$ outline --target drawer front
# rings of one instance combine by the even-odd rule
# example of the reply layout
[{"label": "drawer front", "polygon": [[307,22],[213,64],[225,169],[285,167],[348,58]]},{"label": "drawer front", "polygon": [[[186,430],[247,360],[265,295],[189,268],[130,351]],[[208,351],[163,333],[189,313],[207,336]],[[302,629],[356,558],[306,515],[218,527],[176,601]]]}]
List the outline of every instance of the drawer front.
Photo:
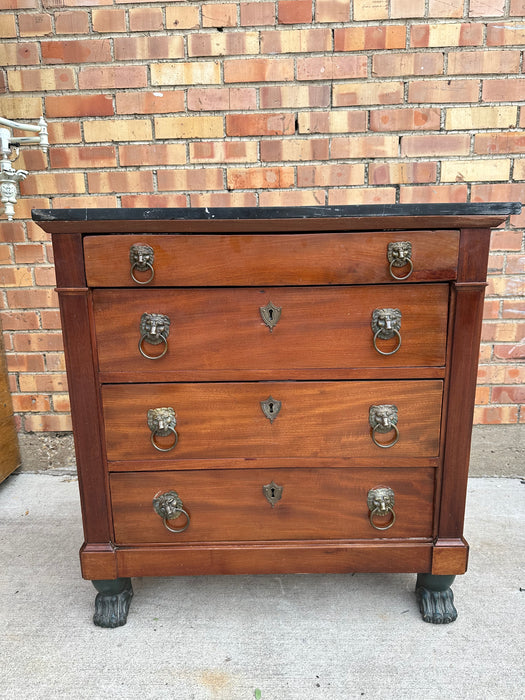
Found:
[{"label": "drawer front", "polygon": [[[447,284],[423,284],[350,287],[285,288],[193,289],[95,290],[93,295],[94,311],[100,372],[133,374],[143,379],[150,373],[167,372],[186,374],[188,379],[206,372],[210,379],[218,379],[217,372],[250,372],[250,376],[289,369],[309,370],[365,367],[388,368],[408,366],[444,366],[445,356],[449,289]],[[385,323],[382,309],[389,309],[394,330],[384,339],[377,323]],[[169,327],[148,335],[148,324],[155,323],[159,316],[168,318]]]},{"label": "drawer front", "polygon": [[[431,537],[432,531],[435,469],[422,469],[304,469],[194,472],[124,473],[111,475],[110,485],[116,544],[194,542],[299,539],[368,539],[386,537]],[[371,526],[367,492],[378,487],[387,487],[393,490],[395,522],[389,529],[381,530]],[[185,532],[173,533],[165,527],[161,516],[153,508],[153,498],[173,491],[180,499],[179,506],[189,515],[189,524]],[[386,515],[374,514],[371,521],[377,526],[384,527],[392,522],[392,512],[387,510]],[[177,510],[177,517],[166,522],[173,529],[182,529],[187,523],[186,515]],[[280,499],[271,504],[266,498],[263,487],[282,488]]]},{"label": "drawer front", "polygon": [[[323,382],[288,382],[107,385],[102,387],[107,455],[109,460],[150,460],[187,458],[329,457],[372,457],[380,464],[394,464],[398,457],[433,457],[438,456],[442,393],[442,382],[438,380],[417,381]],[[370,422],[370,406],[396,406],[398,441],[390,447],[380,447],[373,443]],[[148,426],[148,409],[172,408],[177,425],[165,436]],[[387,445],[396,440],[396,428],[390,427],[387,408],[373,410],[374,424],[378,415],[386,428],[377,428],[373,434],[377,442]]]},{"label": "drawer front", "polygon": [[[402,278],[411,273],[406,281],[413,282],[455,279],[458,257],[459,235],[458,231],[409,232],[218,235],[182,234],[85,236],[84,247],[87,284],[91,287],[179,286],[234,286],[360,284],[392,282],[391,268],[396,277]],[[392,269],[388,256],[388,244],[409,241],[411,265]],[[138,265],[130,262],[130,246],[147,244],[153,249],[153,260],[150,268],[143,257]]]}]

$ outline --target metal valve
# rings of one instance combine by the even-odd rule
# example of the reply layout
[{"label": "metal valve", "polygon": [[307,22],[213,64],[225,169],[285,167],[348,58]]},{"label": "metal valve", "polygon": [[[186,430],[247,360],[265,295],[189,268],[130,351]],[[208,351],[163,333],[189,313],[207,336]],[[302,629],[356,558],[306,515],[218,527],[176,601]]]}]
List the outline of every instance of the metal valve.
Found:
[{"label": "metal valve", "polygon": [[[42,116],[37,125],[25,124],[0,117],[0,150],[1,154],[0,169],[0,200],[8,220],[12,222],[14,215],[14,206],[17,201],[18,193],[17,184],[28,176],[28,170],[15,170],[11,163],[18,158],[20,145],[38,145],[46,153],[49,146],[47,124]],[[12,135],[11,129],[33,132],[39,135],[25,137]]]}]

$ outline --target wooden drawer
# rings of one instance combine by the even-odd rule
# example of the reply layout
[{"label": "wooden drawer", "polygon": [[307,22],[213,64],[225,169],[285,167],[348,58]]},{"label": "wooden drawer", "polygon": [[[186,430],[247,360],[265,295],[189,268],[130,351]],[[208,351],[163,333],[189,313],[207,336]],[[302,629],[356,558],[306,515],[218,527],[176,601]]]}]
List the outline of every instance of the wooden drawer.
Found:
[{"label": "wooden drawer", "polygon": [[[455,279],[458,259],[459,231],[403,231],[399,232],[343,233],[202,235],[198,234],[85,236],[84,245],[87,284],[91,287],[125,287],[138,286],[131,278],[130,247],[135,244],[147,244],[154,249],[154,276],[148,286],[234,286],[360,284],[392,282],[387,254],[388,244],[392,242],[409,241],[412,247],[413,271],[407,281],[413,282]],[[144,283],[152,274],[148,269],[144,272],[135,271],[137,278]],[[403,276],[409,272],[408,266],[397,271],[397,276]]]},{"label": "wooden drawer", "polygon": [[[441,413],[442,382],[438,380],[421,381],[319,382],[288,382],[107,385],[102,387],[102,394],[107,454],[108,460],[166,460],[209,458],[253,458],[372,457],[380,464],[394,464],[398,457],[433,457],[438,455]],[[171,407],[176,413],[178,443],[171,452],[159,452],[152,444],[147,420],[148,408]],[[399,438],[398,443],[387,449],[378,447],[372,442],[369,421],[369,407],[387,404],[397,405]],[[260,404],[271,397],[274,404],[281,402],[280,410],[272,422],[265,416]],[[172,436],[155,438],[160,447],[168,447],[175,441]],[[378,437],[378,441],[388,443],[394,439],[394,430]]]},{"label": "wooden drawer", "polygon": [[[260,541],[289,539],[364,539],[410,537],[432,537],[434,486],[435,469],[422,469],[341,469],[229,470],[111,474],[110,483],[115,539],[116,544],[205,542],[214,541]],[[153,509],[153,497],[169,491],[176,491],[190,518],[188,529],[181,533],[171,533],[164,527],[162,519]],[[393,526],[385,531],[376,530],[370,523],[367,499],[368,490],[387,485],[394,491],[395,501],[394,510],[396,518]],[[263,486],[272,482],[283,487],[281,499],[272,507],[264,495]],[[186,521],[183,514],[168,523],[174,529],[182,528]],[[391,516],[374,517],[374,522],[381,526],[388,524]]]},{"label": "wooden drawer", "polygon": [[[131,379],[151,377],[162,380],[240,378],[262,378],[291,370],[302,371],[305,379],[309,370],[340,370],[346,368],[384,368],[444,366],[445,358],[449,289],[447,284],[425,284],[344,287],[197,289],[153,289],[133,290],[115,289],[95,290],[93,296],[99,368],[111,381],[122,381],[121,374],[132,374]],[[400,338],[375,341],[379,350],[390,353],[400,344],[399,350],[391,355],[381,355],[374,347],[374,331],[371,324],[374,310],[385,308],[399,309],[401,316]],[[169,337],[157,344],[142,340],[141,320],[144,313],[166,315],[169,319]],[[264,323],[260,310],[270,302],[281,309],[279,320],[272,330]],[[141,354],[139,344],[145,354],[155,358],[168,349],[161,359],[148,359]]]}]

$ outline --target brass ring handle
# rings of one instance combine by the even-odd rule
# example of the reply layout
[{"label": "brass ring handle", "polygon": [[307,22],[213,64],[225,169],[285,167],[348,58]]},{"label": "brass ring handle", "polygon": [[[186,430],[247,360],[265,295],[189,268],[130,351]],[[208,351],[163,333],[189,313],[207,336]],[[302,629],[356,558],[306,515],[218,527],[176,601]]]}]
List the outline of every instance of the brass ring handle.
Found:
[{"label": "brass ring handle", "polygon": [[[184,508],[183,503],[181,499],[176,491],[171,490],[164,493],[160,493],[155,496],[153,500],[153,509],[161,518],[166,529],[173,533],[180,533],[185,531],[188,527],[190,523],[190,517],[188,513]],[[186,522],[181,528],[174,528],[169,525],[169,521],[178,519],[182,513],[186,518]]]},{"label": "brass ring handle", "polygon": [[[178,508],[174,508],[174,513],[183,514],[186,518],[186,522],[182,528],[173,528],[168,525],[169,520],[174,518],[169,518],[165,517],[162,519],[165,528],[169,531],[173,533],[180,533],[185,531],[189,527],[190,521],[190,517],[188,513],[181,507],[176,507]],[[177,514],[175,517],[179,517]]]},{"label": "brass ring handle", "polygon": [[[386,506],[386,512],[377,507],[372,510],[369,515],[369,520],[371,525],[377,530],[381,531],[390,529],[394,525],[396,518],[395,512],[391,506]],[[386,515],[384,514],[390,513],[392,517],[388,523],[384,526],[378,526],[374,521],[374,516],[377,514]]]},{"label": "brass ring handle", "polygon": [[[145,261],[141,264],[138,262],[133,263],[131,267],[130,272],[131,277],[134,282],[140,285],[147,285],[153,280],[155,273],[153,266],[149,262]],[[139,268],[148,269],[150,270],[150,275],[148,279],[144,281],[137,279],[134,274],[135,269]]]},{"label": "brass ring handle", "polygon": [[373,340],[373,344],[376,351],[383,356],[387,356],[395,354],[401,347],[402,341],[400,332],[396,329],[392,327],[392,332],[396,335],[398,339],[398,343],[396,347],[392,351],[388,352],[382,351],[377,345],[377,340],[379,336],[383,331],[381,327],[374,335]]},{"label": "brass ring handle", "polygon": [[375,436],[378,429],[382,427],[381,425],[375,425],[372,429],[372,440],[376,446],[384,449],[393,447],[398,441],[400,436],[399,430],[396,424],[392,423],[390,426],[391,430],[395,430],[395,435],[393,440],[389,443],[385,444],[378,442]]},{"label": "brass ring handle", "polygon": [[411,275],[413,271],[414,267],[413,263],[410,257],[406,257],[406,263],[404,267],[409,264],[410,268],[407,274],[403,276],[398,276],[393,273],[393,267],[400,267],[399,264],[395,265],[397,259],[391,260],[389,267],[389,271],[392,278],[400,281],[408,279]]},{"label": "brass ring handle", "polygon": [[162,448],[156,443],[155,438],[160,432],[156,430],[151,431],[151,443],[155,449],[161,452],[168,452],[174,449],[178,442],[178,432],[172,427],[168,427],[168,434],[171,433],[176,437],[172,445],[167,448]]},{"label": "brass ring handle", "polygon": [[138,346],[141,355],[147,359],[156,360],[160,359],[165,356],[168,350],[168,342],[167,337],[163,334],[159,334],[158,336],[164,344],[163,350],[161,354],[155,356],[149,355],[144,351],[143,346],[144,342],[148,336],[147,334],[143,334],[140,339]]}]

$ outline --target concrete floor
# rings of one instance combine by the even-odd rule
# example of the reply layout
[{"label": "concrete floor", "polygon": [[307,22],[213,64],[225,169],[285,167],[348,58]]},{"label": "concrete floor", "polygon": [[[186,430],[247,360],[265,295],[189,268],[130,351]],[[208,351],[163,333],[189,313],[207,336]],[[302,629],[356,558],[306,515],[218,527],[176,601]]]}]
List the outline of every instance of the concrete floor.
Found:
[{"label": "concrete floor", "polygon": [[0,487],[0,699],[37,698],[156,700],[254,700],[258,688],[261,700],[425,699],[517,700],[523,698],[525,633],[525,482],[519,479],[475,478],[470,480],[465,534],[471,545],[469,573],[457,578],[453,588],[459,615],[457,622],[442,627],[422,622],[414,599],[414,575],[331,575],[192,577],[133,580],[135,594],[126,626],[109,631],[91,624],[95,589],[79,575],[78,551],[82,538],[76,476],[22,473],[11,476]]}]

